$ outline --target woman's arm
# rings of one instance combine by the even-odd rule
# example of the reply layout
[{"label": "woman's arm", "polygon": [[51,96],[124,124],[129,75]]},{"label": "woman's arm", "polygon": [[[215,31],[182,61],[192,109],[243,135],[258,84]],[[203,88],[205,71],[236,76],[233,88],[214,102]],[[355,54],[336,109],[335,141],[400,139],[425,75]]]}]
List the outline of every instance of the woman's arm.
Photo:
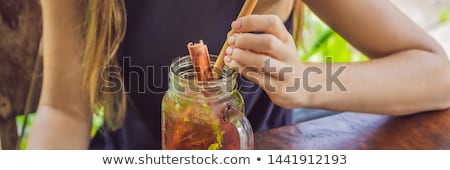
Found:
[{"label": "woman's arm", "polygon": [[82,96],[81,90],[83,43],[81,30],[82,18],[81,2],[77,0],[42,0],[41,3],[43,11],[43,26],[44,70],[43,87],[39,106],[36,119],[33,123],[28,144],[28,149],[87,149],[90,139],[91,117],[89,106]]},{"label": "woman's arm", "polygon": [[[364,63],[334,64],[328,77],[326,64],[303,64],[298,61],[298,56],[292,39],[277,17],[269,16],[251,16],[240,19],[232,24],[232,28],[238,33],[229,37],[230,47],[225,61],[231,67],[237,67],[246,76],[264,88],[273,101],[280,106],[290,108],[301,107],[318,108],[342,111],[348,111],[378,113],[394,115],[409,114],[429,110],[444,109],[450,107],[450,64],[441,47],[427,34],[396,8],[389,1],[371,0],[349,0],[345,1],[335,0],[303,0],[307,5],[320,17],[357,48],[374,60]],[[338,88],[335,83],[330,90],[327,80],[337,80],[341,81],[344,88]],[[269,69],[262,69],[257,73],[245,71],[249,67],[268,68],[274,67]],[[319,90],[304,88],[305,86],[316,87],[323,87]],[[256,35],[249,32],[266,32],[267,34]],[[297,86],[299,82],[302,88],[287,88]],[[285,73],[279,75],[280,71]]]},{"label": "woman's arm", "polygon": [[[335,110],[349,110],[399,115],[437,109],[447,109],[450,105],[450,65],[445,53],[438,43],[430,37],[427,33],[414,23],[389,1],[371,0],[348,0],[344,1],[332,0],[305,0],[304,2],[320,17],[336,31],[358,49],[374,60],[359,64],[348,64],[345,72],[341,77],[344,84],[348,88],[348,93],[339,93],[335,87],[329,96],[327,92],[314,94],[308,104],[313,107],[322,107]],[[318,83],[324,83],[322,78]],[[339,63],[333,67],[339,67]]]}]

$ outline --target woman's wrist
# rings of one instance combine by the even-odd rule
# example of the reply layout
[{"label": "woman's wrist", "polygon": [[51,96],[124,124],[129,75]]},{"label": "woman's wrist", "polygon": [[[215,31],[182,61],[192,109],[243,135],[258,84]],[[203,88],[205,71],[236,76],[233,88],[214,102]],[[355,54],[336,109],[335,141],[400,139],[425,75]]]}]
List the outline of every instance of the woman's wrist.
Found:
[{"label": "woman's wrist", "polygon": [[294,107],[297,108],[306,108],[311,107],[313,99],[315,94],[314,93],[311,89],[312,86],[317,86],[318,84],[317,80],[313,79],[316,77],[308,75],[315,69],[311,69],[312,67],[307,64],[299,62],[297,66],[293,66],[298,69],[297,73],[295,73],[295,90],[296,96],[297,96],[294,101]]}]

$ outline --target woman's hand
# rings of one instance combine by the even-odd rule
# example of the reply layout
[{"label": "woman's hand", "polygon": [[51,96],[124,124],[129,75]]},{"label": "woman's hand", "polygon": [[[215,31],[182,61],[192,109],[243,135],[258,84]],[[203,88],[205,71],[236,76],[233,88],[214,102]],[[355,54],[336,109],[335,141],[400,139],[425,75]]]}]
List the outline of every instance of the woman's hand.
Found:
[{"label": "woman's hand", "polygon": [[229,35],[228,40],[229,46],[226,51],[226,55],[224,60],[227,65],[263,88],[275,104],[285,108],[292,108],[299,107],[302,100],[300,89],[300,78],[303,67],[298,55],[295,44],[291,35],[287,30],[279,17],[274,15],[250,15],[239,19],[233,22],[231,26],[235,34]]}]

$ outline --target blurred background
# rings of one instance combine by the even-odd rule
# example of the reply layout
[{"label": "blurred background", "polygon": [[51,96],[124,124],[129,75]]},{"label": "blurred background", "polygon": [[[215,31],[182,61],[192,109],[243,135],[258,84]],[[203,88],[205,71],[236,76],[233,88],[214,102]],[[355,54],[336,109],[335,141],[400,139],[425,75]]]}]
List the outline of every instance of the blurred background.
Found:
[{"label": "blurred background", "polygon": [[[326,56],[333,56],[333,62],[361,62],[368,61],[368,58],[356,50],[341,37],[332,30],[311,12],[307,8],[305,17],[304,38],[306,52],[299,50],[302,62],[324,62]],[[414,21],[432,35],[444,47],[448,54],[450,54],[450,0],[390,0],[410,17]],[[23,132],[23,137],[20,142],[19,149],[24,149],[26,145],[29,128],[34,118],[34,113],[31,113],[26,116],[19,114],[14,118],[17,128],[15,129],[20,137]],[[334,112],[323,110],[296,109],[295,120],[297,122],[306,121],[336,114],[339,114]],[[94,122],[94,127],[92,131],[93,136],[97,130],[102,124],[102,115],[100,111],[95,117]],[[2,30],[6,22],[5,15],[2,20],[0,17],[0,35],[2,43],[9,41],[4,39],[5,30]],[[1,98],[3,94],[0,94],[0,125],[3,119],[1,114],[5,108],[2,108]],[[0,46],[0,55],[11,49]],[[23,0],[13,1],[9,0],[0,0],[1,3],[6,2],[15,2]],[[0,130],[0,138],[6,135]],[[29,64],[29,70],[33,70],[32,68],[33,64]],[[1,82],[1,86],[5,86],[5,83]],[[4,56],[1,56],[4,63]],[[0,77],[2,71],[0,67]],[[2,76],[0,81],[4,81]],[[25,105],[25,100],[22,105]]]},{"label": "blurred background", "polygon": [[[338,62],[356,62],[365,61],[368,59],[363,55],[355,50],[343,39],[326,25],[318,18],[308,10],[306,11],[305,28],[305,41],[307,53],[303,55],[302,61],[319,62],[324,62],[324,56],[333,56],[333,61]],[[450,0],[390,0],[396,5],[414,21],[428,32],[446,48],[447,53],[450,53]]]}]

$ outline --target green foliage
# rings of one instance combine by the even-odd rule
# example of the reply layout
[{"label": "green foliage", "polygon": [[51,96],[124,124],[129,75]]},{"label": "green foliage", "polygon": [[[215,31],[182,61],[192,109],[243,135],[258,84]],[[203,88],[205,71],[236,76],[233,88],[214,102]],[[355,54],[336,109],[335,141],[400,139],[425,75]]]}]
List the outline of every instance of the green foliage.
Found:
[{"label": "green foliage", "polygon": [[16,117],[16,122],[17,126],[18,134],[21,135],[22,128],[25,122],[25,124],[26,124],[24,132],[22,139],[19,144],[19,149],[26,149],[29,133],[30,128],[32,123],[35,118],[35,113],[30,113],[26,122],[25,121],[25,117],[24,115],[20,115]]},{"label": "green foliage", "polygon": [[98,130],[103,126],[104,122],[104,114],[103,109],[99,109],[98,111],[97,109],[97,113],[93,115],[93,120],[92,124],[93,123],[91,131],[91,137],[94,137]]},{"label": "green foliage", "polygon": [[450,8],[448,7],[444,7],[440,10],[439,19],[439,23],[442,23],[440,24],[444,23],[449,22],[450,18]]},{"label": "green foliage", "polygon": [[356,50],[339,35],[330,28],[315,15],[310,11],[306,9],[305,18],[304,39],[306,51],[299,49],[299,53],[303,62],[325,62],[325,57],[332,57],[332,62],[357,62],[366,61],[369,59]]}]

